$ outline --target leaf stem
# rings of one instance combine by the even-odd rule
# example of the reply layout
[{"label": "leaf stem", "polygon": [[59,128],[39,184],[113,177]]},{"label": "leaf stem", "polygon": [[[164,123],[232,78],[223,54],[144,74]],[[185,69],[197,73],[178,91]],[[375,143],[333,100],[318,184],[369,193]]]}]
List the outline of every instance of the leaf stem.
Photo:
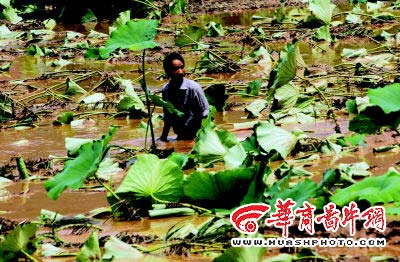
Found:
[{"label": "leaf stem", "polygon": [[151,197],[158,202],[165,204],[178,204],[184,207],[187,207],[193,209],[197,212],[202,213],[211,213],[211,210],[201,207],[187,203],[173,202],[168,201],[164,200],[162,200],[156,197],[152,194],[151,193]]},{"label": "leaf stem", "polygon": [[22,249],[21,248],[21,252],[29,259],[35,262],[40,262],[40,261],[36,259],[24,250]]},{"label": "leaf stem", "polygon": [[113,197],[114,197],[119,201],[121,201],[120,197],[107,185],[101,181],[101,180],[98,176],[96,172],[94,175],[95,179],[99,182],[99,184],[103,187],[109,192],[111,193]]}]

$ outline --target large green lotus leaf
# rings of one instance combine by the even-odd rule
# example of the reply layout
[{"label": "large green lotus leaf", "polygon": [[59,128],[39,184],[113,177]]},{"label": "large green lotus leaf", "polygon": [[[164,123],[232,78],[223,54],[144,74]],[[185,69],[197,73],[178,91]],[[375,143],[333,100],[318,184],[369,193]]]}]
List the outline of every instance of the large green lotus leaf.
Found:
[{"label": "large green lotus leaf", "polygon": [[101,139],[86,143],[81,146],[78,151],[78,155],[75,159],[67,161],[64,166],[63,171],[44,183],[45,188],[48,192],[48,196],[54,200],[56,200],[66,188],[77,189],[81,187],[85,179],[95,174],[103,158],[108,146],[108,144],[112,137],[116,132],[118,128],[116,127],[110,127],[108,134],[104,135]]},{"label": "large green lotus leaf", "polygon": [[155,47],[159,45],[153,41],[157,33],[158,20],[153,20],[141,19],[136,21],[132,20],[129,21],[124,24],[119,26],[116,30],[112,32],[110,38],[107,42],[104,49],[100,50],[101,58],[107,58],[111,52],[117,49],[123,49],[140,50]]},{"label": "large green lotus leaf", "polygon": [[310,10],[314,15],[325,23],[325,25],[329,25],[331,21],[331,20],[334,8],[335,10],[336,5],[332,4],[330,0],[311,0],[309,3],[309,8]]},{"label": "large green lotus leaf", "polygon": [[103,259],[109,259],[113,261],[135,262],[140,261],[144,256],[143,254],[136,249],[130,245],[120,240],[116,237],[112,235],[111,235],[108,241],[105,243],[104,248],[104,254],[102,258]]},{"label": "large green lotus leaf", "polygon": [[238,168],[236,169],[221,171],[214,174],[207,172],[199,172],[197,171],[189,175],[185,182],[183,187],[185,196],[189,197],[194,200],[204,200],[213,201],[225,207],[231,207],[239,203],[247,192],[248,186],[254,173],[254,168]]},{"label": "large green lotus leaf", "polygon": [[207,32],[204,28],[204,27],[196,25],[189,25],[177,36],[175,40],[175,44],[180,47],[183,46],[196,44]]},{"label": "large green lotus leaf", "polygon": [[370,103],[377,106],[381,107],[386,114],[393,112],[400,111],[400,86],[399,82],[394,84],[388,85],[382,88],[373,89],[369,89],[368,91],[368,95]]},{"label": "large green lotus leaf", "polygon": [[90,261],[97,262],[101,262],[102,260],[101,252],[99,244],[97,231],[94,231],[85,242],[79,253],[76,258],[76,262],[86,262]]},{"label": "large green lotus leaf", "polygon": [[285,130],[281,128],[277,127],[270,123],[266,122],[260,122],[255,131],[257,140],[260,145],[262,149],[269,153],[271,150],[275,150],[280,154],[282,158],[286,158],[290,154],[292,150],[295,146],[298,140],[296,136]]},{"label": "large green lotus leaf", "polygon": [[399,189],[400,185],[400,173],[394,169],[390,169],[386,174],[379,176],[373,177],[369,177],[346,188],[337,190],[330,200],[339,206],[343,206],[347,204],[352,201],[366,200],[372,205],[379,203],[388,203],[398,201],[400,200],[400,193]]},{"label": "large green lotus leaf", "polygon": [[37,247],[37,243],[38,241],[36,237],[37,225],[31,223],[27,223],[22,225],[20,224],[15,227],[10,233],[8,233],[0,243],[0,261],[5,262],[10,262],[19,261],[18,259],[26,256],[22,253],[33,254]]},{"label": "large green lotus leaf", "polygon": [[277,67],[270,73],[270,77],[267,88],[270,88],[269,93],[269,97],[273,96],[276,89],[288,83],[296,76],[297,64],[298,57],[296,50],[296,43],[288,44],[285,49],[281,53],[280,58]]},{"label": "large green lotus leaf", "polygon": [[126,176],[117,190],[116,193],[133,193],[136,198],[146,198],[154,196],[155,198],[168,201],[178,201],[182,194],[183,173],[177,164],[170,160],[160,160],[156,155],[150,154],[144,154],[138,156],[137,160],[134,165],[132,165],[128,171]]}]

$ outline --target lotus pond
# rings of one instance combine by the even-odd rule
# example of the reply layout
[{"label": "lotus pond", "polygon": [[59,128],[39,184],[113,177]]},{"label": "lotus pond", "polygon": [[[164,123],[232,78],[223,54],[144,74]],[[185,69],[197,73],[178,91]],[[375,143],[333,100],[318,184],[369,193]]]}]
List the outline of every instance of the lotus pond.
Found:
[{"label": "lotus pond", "polygon": [[[385,2],[312,0],[301,2],[250,1],[248,8],[265,7],[231,12],[234,4],[175,0],[165,3],[149,1],[132,1],[143,7],[145,17],[138,18],[137,10],[128,8],[111,18],[100,17],[101,9],[84,11],[81,23],[67,23],[68,4],[64,3],[65,17],[56,17],[53,12],[60,6],[32,1],[32,5],[1,1],[0,52],[0,177],[0,261],[363,261],[397,261],[399,252],[400,176],[400,104],[399,41],[400,1]],[[231,239],[242,236],[230,221],[230,214],[239,206],[263,202],[273,209],[258,221],[256,239],[281,238],[284,229],[265,224],[268,217],[278,209],[277,202],[289,199],[295,201],[290,211],[298,210],[307,202],[315,208],[314,219],[323,215],[328,204],[334,204],[343,213],[355,203],[361,213],[376,207],[385,207],[385,230],[366,227],[362,220],[354,221],[355,233],[351,233],[347,223],[332,232],[316,222],[313,236],[301,229],[298,217],[286,226],[290,238],[378,238],[387,240],[385,247],[231,247]],[[181,113],[160,97],[161,88],[166,81],[161,61],[169,51],[179,51],[185,57],[187,76],[202,85],[212,109],[194,141],[176,141],[170,132],[170,142],[160,142],[163,108],[175,113]],[[238,6],[245,8],[247,1],[239,1]]]}]

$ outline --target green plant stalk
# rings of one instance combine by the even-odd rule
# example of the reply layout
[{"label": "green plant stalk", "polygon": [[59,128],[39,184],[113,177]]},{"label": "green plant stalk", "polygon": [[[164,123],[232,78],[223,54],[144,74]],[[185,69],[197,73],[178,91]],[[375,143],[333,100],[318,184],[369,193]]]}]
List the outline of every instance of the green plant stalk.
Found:
[{"label": "green plant stalk", "polygon": [[101,227],[90,224],[86,224],[80,223],[82,224],[72,224],[61,226],[57,228],[56,227],[56,232],[69,228],[74,227],[87,227],[97,229],[102,231],[104,229],[102,228]]},{"label": "green plant stalk", "polygon": [[[151,148],[151,150],[155,150],[156,149],[156,145],[153,126],[151,119],[152,119],[152,113],[150,107],[149,91],[148,91],[146,83],[145,72],[145,49],[143,49],[142,58],[142,70],[143,74],[141,86],[143,91],[144,91],[146,98],[146,102],[148,115],[149,119],[148,122],[148,126],[150,127],[152,143]],[[147,137],[147,133],[146,131],[145,143],[146,143]]]},{"label": "green plant stalk", "polygon": [[32,256],[22,249],[21,248],[21,252],[29,259],[35,262],[40,262],[40,261],[36,259]]},{"label": "green plant stalk", "polygon": [[176,245],[176,243],[169,243],[167,244],[166,244],[158,246],[151,248],[144,248],[144,247],[140,245],[134,244],[131,246],[137,249],[142,252],[147,253],[149,253],[172,246]]},{"label": "green plant stalk", "polygon": [[111,193],[113,197],[114,197],[119,201],[121,201],[120,197],[110,188],[112,187],[110,187],[101,181],[101,180],[98,176],[96,172],[94,175],[95,179],[99,182],[99,184],[103,187],[109,192]]},{"label": "green plant stalk", "polygon": [[198,212],[205,213],[211,213],[211,210],[209,210],[205,208],[190,204],[186,203],[175,202],[165,201],[167,200],[162,200],[156,197],[152,194],[151,195],[151,196],[154,200],[163,204],[178,204],[184,207],[192,208],[193,209]]},{"label": "green plant stalk", "polygon": [[74,117],[77,117],[79,119],[85,118],[96,115],[102,115],[100,114],[106,115],[110,115],[111,113],[104,111],[100,112],[86,112],[74,115],[76,116]]},{"label": "green plant stalk", "polygon": [[20,178],[25,179],[29,179],[30,176],[29,175],[28,171],[24,162],[24,159],[21,157],[17,157],[16,159],[17,163],[17,167],[19,174]]}]

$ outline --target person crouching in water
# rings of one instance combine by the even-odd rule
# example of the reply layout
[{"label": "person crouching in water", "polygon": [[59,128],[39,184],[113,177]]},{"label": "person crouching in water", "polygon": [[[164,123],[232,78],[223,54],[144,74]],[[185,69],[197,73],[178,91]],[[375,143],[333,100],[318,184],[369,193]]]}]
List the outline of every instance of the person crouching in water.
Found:
[{"label": "person crouching in water", "polygon": [[162,133],[160,137],[160,141],[168,141],[168,136],[171,126],[175,134],[177,134],[177,140],[193,140],[196,136],[196,132],[200,129],[201,125],[202,119],[207,117],[209,110],[209,105],[201,86],[196,82],[185,77],[185,63],[183,58],[178,52],[172,52],[166,56],[163,62],[163,66],[167,77],[170,81],[162,87],[162,96],[163,100],[171,102],[176,109],[184,113],[183,117],[179,117],[178,115],[171,113],[166,109],[164,107],[164,124]]}]

